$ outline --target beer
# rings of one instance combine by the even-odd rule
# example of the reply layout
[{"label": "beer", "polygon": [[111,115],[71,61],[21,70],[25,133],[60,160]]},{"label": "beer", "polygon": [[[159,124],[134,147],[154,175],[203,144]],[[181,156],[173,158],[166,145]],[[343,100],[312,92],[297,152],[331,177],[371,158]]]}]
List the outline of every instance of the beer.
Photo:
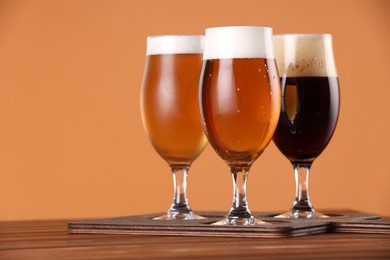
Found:
[{"label": "beer", "polygon": [[332,37],[328,34],[288,34],[274,36],[275,55],[279,69],[282,92],[282,105],[278,125],[273,138],[275,144],[293,165],[296,184],[295,200],[290,210],[275,217],[284,218],[319,218],[330,217],[316,211],[310,201],[308,181],[312,163],[322,152],[328,144],[333,134],[337,123],[340,103],[338,78],[333,54]]},{"label": "beer", "polygon": [[[282,98],[282,107],[279,122],[273,140],[281,152],[293,163],[303,163],[311,162],[322,153],[331,139],[337,123],[340,102],[339,97],[339,87],[336,69],[334,62],[330,35],[283,35],[274,37],[275,51],[281,76]],[[289,51],[294,53],[294,55],[290,55]]]},{"label": "beer", "polygon": [[274,142],[282,153],[292,162],[300,162],[311,161],[318,157],[328,144],[334,132],[338,117],[339,103],[338,77],[288,77],[283,80],[282,97],[282,107],[278,125],[274,135]]},{"label": "beer", "polygon": [[147,38],[147,53],[141,97],[141,106],[143,123],[151,143],[160,156],[168,162],[173,176],[174,192],[172,203],[166,214],[153,218],[159,220],[179,220],[202,219],[205,218],[193,213],[189,205],[186,193],[187,185],[187,177],[191,164],[200,154],[204,149],[207,143],[203,130],[199,113],[198,96],[198,84],[202,61],[204,37],[199,35],[166,35],[164,36],[151,36]]},{"label": "beer", "polygon": [[147,56],[144,84],[142,91],[142,113],[144,125],[153,146],[158,153],[163,158],[170,164],[189,164],[196,159],[206,146],[207,141],[203,131],[202,125],[199,113],[198,98],[198,84],[202,61],[202,54],[163,54],[161,55],[151,55]]},{"label": "beer", "polygon": [[279,80],[274,59],[256,58],[234,58],[232,59],[220,59],[206,60],[202,73],[201,83],[203,87],[201,98],[201,103],[206,134],[210,143],[219,155],[230,164],[250,164],[261,154],[272,138],[278,119],[280,97]]},{"label": "beer", "polygon": [[271,140],[277,124],[280,111],[280,104],[281,100],[279,78],[273,53],[272,42],[272,28],[257,26],[235,26],[231,27],[218,27],[206,29],[206,39],[200,83],[200,108],[204,129],[209,142],[217,153],[228,165],[232,176],[234,191],[232,206],[226,218],[214,223],[216,225],[248,225],[267,224],[251,215],[246,198],[246,183],[250,168],[254,162],[261,154]]}]

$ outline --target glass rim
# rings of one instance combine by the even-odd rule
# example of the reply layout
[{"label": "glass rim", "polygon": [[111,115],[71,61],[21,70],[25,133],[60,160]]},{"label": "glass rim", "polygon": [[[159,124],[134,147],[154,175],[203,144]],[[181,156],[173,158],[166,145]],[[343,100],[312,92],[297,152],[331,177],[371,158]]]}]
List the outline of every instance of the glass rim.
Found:
[{"label": "glass rim", "polygon": [[329,33],[283,33],[281,34],[273,34],[273,37],[289,37],[287,36],[296,37],[309,37],[324,36],[328,37],[333,35]]},{"label": "glass rim", "polygon": [[207,31],[208,31],[220,29],[229,29],[246,28],[259,28],[269,30],[273,30],[273,28],[268,26],[246,25],[239,25],[237,26],[221,26],[209,27],[204,30]]},{"label": "glass rim", "polygon": [[186,38],[195,38],[199,37],[200,38],[204,38],[205,36],[206,35],[198,34],[176,34],[178,35],[172,34],[163,34],[161,35],[151,35],[147,36],[148,39],[159,38],[171,37]]}]

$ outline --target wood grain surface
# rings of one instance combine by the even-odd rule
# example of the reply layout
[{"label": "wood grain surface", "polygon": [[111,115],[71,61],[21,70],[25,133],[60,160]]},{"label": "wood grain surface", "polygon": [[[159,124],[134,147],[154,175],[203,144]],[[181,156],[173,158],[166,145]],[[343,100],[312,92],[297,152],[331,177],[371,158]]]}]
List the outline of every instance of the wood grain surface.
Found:
[{"label": "wood grain surface", "polygon": [[236,238],[202,237],[152,236],[130,235],[80,234],[69,234],[67,228],[68,221],[50,221],[0,222],[0,259],[112,259],[124,259],[135,258],[144,259],[163,258],[220,259],[252,259],[256,258],[279,259],[283,258],[294,259],[310,259],[314,258],[325,259],[355,258],[364,259],[390,259],[390,236],[382,234],[356,234],[328,233],[303,237],[271,239],[261,238]]}]

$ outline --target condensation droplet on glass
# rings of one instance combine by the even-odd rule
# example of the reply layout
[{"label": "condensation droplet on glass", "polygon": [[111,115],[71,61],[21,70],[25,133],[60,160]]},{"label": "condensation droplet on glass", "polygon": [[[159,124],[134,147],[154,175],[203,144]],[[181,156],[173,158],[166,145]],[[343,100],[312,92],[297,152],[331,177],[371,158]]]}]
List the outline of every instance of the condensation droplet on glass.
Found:
[{"label": "condensation droplet on glass", "polygon": [[237,111],[239,114],[240,110],[240,109],[238,109]]},{"label": "condensation droplet on glass", "polygon": [[229,151],[227,150],[225,150],[225,153],[229,153]]},{"label": "condensation droplet on glass", "polygon": [[238,140],[237,143],[240,143],[240,140]]},{"label": "condensation droplet on glass", "polygon": [[235,89],[238,91],[240,91],[240,88]]},{"label": "condensation droplet on glass", "polygon": [[290,130],[291,135],[292,134],[296,134],[296,130],[294,129],[292,130]]},{"label": "condensation droplet on glass", "polygon": [[261,68],[260,69],[259,67],[258,72],[261,72]]},{"label": "condensation droplet on glass", "polygon": [[210,73],[209,76],[210,77],[213,75]]}]

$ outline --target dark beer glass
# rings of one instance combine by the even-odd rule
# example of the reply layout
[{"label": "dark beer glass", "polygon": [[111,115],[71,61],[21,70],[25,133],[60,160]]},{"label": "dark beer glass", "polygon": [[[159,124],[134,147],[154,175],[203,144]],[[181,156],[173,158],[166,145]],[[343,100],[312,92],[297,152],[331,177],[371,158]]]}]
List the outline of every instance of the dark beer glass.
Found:
[{"label": "dark beer glass", "polygon": [[188,171],[192,163],[204,149],[207,143],[199,113],[198,96],[198,88],[199,76],[202,64],[202,59],[204,36],[152,36],[147,38],[147,53],[141,97],[141,106],[143,123],[151,143],[160,156],[167,161],[172,170],[174,183],[174,196],[172,204],[166,214],[155,219],[196,219],[201,217],[193,213],[189,205],[186,193]]},{"label": "dark beer glass", "polygon": [[296,197],[291,209],[287,212],[276,217],[285,218],[322,218],[327,216],[316,211],[310,201],[308,181],[311,166],[314,160],[321,154],[328,144],[334,132],[338,119],[340,102],[338,77],[335,64],[332,45],[332,37],[328,34],[287,34],[287,35],[274,35],[274,50],[279,70],[282,92],[282,104],[279,122],[273,138],[274,142],[279,149],[290,161],[294,167],[296,186]]},{"label": "dark beer glass", "polygon": [[246,197],[246,186],[249,170],[254,162],[264,150],[271,140],[279,118],[281,100],[279,78],[273,53],[272,42],[272,28],[241,26],[239,27],[222,27],[210,28],[206,30],[205,48],[203,58],[203,64],[200,81],[200,107],[204,130],[210,143],[218,155],[227,163],[232,175],[234,188],[233,205],[226,218],[214,224],[222,225],[249,225],[265,223],[254,218],[249,209]]}]

